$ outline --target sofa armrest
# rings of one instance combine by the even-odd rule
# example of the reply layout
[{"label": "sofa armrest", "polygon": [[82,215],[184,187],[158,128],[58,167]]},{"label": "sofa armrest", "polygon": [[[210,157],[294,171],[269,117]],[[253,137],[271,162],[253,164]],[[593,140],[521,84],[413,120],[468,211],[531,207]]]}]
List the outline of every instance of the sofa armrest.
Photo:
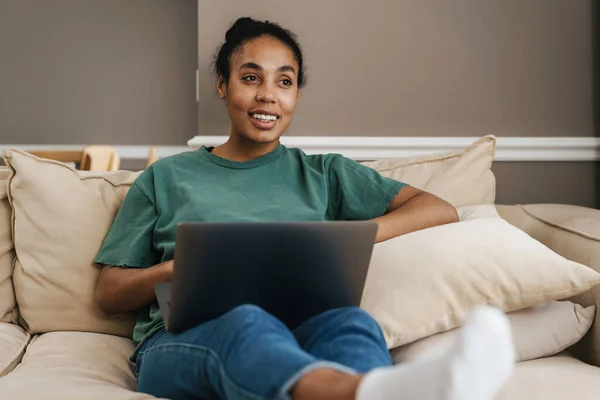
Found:
[{"label": "sofa armrest", "polygon": [[[565,258],[580,263],[600,272],[600,210],[569,205],[549,204],[532,204],[511,206],[497,205],[497,209],[502,218],[517,227]],[[576,356],[586,362],[600,367],[600,285],[586,292],[575,297],[571,300],[584,306],[596,305],[597,309],[594,324],[584,339],[571,349]]]}]

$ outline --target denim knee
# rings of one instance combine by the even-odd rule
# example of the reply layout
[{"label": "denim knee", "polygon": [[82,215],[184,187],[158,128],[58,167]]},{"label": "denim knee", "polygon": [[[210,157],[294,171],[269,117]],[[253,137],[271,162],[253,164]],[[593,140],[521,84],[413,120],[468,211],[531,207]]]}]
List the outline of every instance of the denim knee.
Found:
[{"label": "denim knee", "polygon": [[263,309],[255,305],[249,304],[245,304],[236,307],[221,316],[221,319],[228,324],[234,325],[240,328],[246,328],[254,325],[268,323],[274,323],[279,321],[275,317]]},{"label": "denim knee", "polygon": [[383,340],[383,333],[379,324],[368,312],[358,307],[346,307],[330,311],[333,315],[329,316],[332,320],[332,325],[340,327],[347,326],[360,326],[361,330],[367,331],[377,336],[380,336]]},{"label": "denim knee", "polygon": [[347,307],[334,310],[335,316],[332,318],[339,319],[349,321],[359,321],[364,325],[379,329],[379,326],[375,319],[366,311],[358,307]]}]

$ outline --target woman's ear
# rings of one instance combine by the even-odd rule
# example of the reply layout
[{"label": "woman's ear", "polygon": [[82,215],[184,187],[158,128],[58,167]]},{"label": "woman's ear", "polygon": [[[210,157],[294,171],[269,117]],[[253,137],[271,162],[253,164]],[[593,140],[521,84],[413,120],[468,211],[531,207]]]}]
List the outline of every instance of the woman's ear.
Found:
[{"label": "woman's ear", "polygon": [[220,99],[224,99],[226,96],[226,92],[227,92],[226,88],[226,84],[222,76],[223,75],[220,75],[217,82],[217,90],[219,94]]}]

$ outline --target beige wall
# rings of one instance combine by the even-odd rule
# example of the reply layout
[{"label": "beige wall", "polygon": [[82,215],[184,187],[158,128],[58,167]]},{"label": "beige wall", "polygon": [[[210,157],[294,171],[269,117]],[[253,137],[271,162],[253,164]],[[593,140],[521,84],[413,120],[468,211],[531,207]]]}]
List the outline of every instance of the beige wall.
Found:
[{"label": "beige wall", "polygon": [[197,131],[197,104],[195,100],[195,74],[197,67],[197,0],[0,0],[0,144],[75,144],[98,143],[123,144],[184,144]]},{"label": "beige wall", "polygon": [[276,21],[296,32],[305,51],[309,74],[309,83],[305,90],[290,131],[290,135],[375,136],[478,136],[491,133],[501,136],[593,136],[591,24],[591,0],[308,0],[293,3],[279,0],[202,0],[199,4],[198,54],[202,88],[198,114],[200,135],[228,134],[228,123],[223,106],[214,93],[214,80],[209,71],[212,52],[222,42],[226,30],[237,17],[247,15]]}]

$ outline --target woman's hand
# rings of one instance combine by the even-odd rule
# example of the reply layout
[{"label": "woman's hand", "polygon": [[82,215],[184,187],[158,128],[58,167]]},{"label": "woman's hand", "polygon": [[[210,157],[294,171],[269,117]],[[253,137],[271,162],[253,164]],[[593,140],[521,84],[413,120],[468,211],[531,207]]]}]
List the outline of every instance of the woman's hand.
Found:
[{"label": "woman's hand", "polygon": [[116,314],[125,312],[136,311],[147,306],[156,300],[154,288],[154,283],[168,282],[172,281],[174,261],[170,260],[147,268],[126,268],[107,266],[103,266],[99,278],[98,285],[95,292],[95,299],[100,309],[108,315]]}]

